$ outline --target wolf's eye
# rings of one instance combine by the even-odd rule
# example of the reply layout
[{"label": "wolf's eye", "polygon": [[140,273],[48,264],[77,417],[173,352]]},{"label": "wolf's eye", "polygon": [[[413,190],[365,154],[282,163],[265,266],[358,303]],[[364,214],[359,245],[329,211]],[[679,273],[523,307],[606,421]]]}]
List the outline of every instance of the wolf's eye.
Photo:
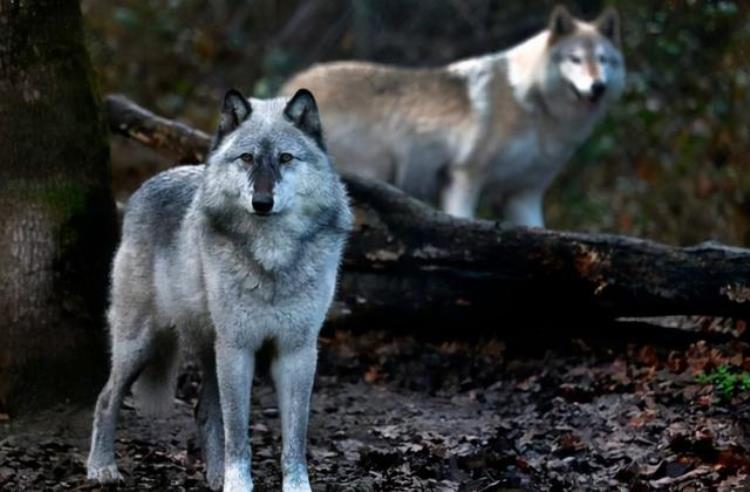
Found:
[{"label": "wolf's eye", "polygon": [[293,156],[289,153],[281,153],[279,157],[279,161],[282,163],[289,163],[293,158]]},{"label": "wolf's eye", "polygon": [[601,55],[600,57],[599,55],[599,63],[602,64],[607,64],[609,60],[608,59],[606,56]]},{"label": "wolf's eye", "polygon": [[244,162],[248,164],[251,164],[253,161],[253,155],[249,153],[244,153],[240,155],[240,159]]},{"label": "wolf's eye", "polygon": [[579,56],[575,55],[570,55],[569,58],[570,61],[575,64],[580,64],[582,60],[581,59]]}]

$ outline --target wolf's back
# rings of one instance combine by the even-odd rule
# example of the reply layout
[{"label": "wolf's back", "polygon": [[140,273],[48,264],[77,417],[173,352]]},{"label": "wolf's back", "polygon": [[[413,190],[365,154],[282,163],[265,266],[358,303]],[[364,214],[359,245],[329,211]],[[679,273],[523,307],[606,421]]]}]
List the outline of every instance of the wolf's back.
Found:
[{"label": "wolf's back", "polygon": [[158,247],[168,246],[174,243],[182,221],[201,183],[205,166],[181,166],[173,168],[158,174],[146,181],[131,197],[126,208],[123,224],[123,240],[134,240],[153,244]]}]

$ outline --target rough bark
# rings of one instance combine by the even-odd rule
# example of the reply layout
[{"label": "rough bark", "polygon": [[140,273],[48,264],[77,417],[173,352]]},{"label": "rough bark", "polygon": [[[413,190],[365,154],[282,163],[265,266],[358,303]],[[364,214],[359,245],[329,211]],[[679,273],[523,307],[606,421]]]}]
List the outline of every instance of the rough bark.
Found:
[{"label": "rough bark", "polygon": [[83,42],[81,14],[77,0],[0,0],[0,201],[0,381],[0,408],[14,410],[65,398],[81,397],[96,390],[106,364],[103,324],[108,266],[116,234],[115,218],[110,183],[107,129],[95,92],[93,74]]},{"label": "rough bark", "polygon": [[[750,316],[750,251],[707,243],[685,249],[629,237],[501,227],[499,223],[484,220],[470,221],[449,217],[383,183],[347,176],[346,182],[355,207],[357,222],[347,250],[334,318],[413,316],[452,321],[491,314],[490,324],[496,323],[504,314],[520,312],[531,315],[591,317],[644,316],[692,314],[745,317]],[[188,128],[176,141],[168,141],[176,125],[157,117],[121,96],[109,97],[107,102],[110,128],[127,137],[135,138],[178,161],[200,161],[205,155],[209,136]],[[186,145],[174,145],[179,140]]]}]

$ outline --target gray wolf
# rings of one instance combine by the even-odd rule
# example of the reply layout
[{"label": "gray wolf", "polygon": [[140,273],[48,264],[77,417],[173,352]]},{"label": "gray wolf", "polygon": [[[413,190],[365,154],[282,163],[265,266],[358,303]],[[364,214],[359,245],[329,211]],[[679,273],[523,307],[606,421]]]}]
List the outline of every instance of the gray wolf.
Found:
[{"label": "gray wolf", "polygon": [[119,407],[131,382],[136,402],[146,412],[156,412],[171,402],[180,352],[189,351],[202,363],[203,382],[196,413],[209,487],[226,491],[252,490],[248,433],[250,394],[256,354],[264,345],[272,349],[271,373],[278,395],[283,438],[282,463],[283,491],[310,491],[305,452],[308,414],[317,356],[317,337],[333,295],[342,252],[352,220],[345,189],[326,152],[317,105],[311,93],[302,89],[289,99],[249,100],[233,89],[224,96],[220,121],[206,165],[177,167],[151,178],[130,198],[124,218],[122,240],[114,260],[108,318],[111,335],[111,374],[96,403],[87,477],[106,483],[122,478],[115,465],[114,436]]},{"label": "gray wolf", "polygon": [[620,24],[617,12],[609,7],[593,23],[576,19],[563,7],[557,7],[550,16],[548,29],[507,50],[430,69],[412,69],[357,62],[336,62],[317,65],[291,78],[280,91],[285,95],[304,85],[315,92],[320,105],[332,155],[342,171],[385,180],[457,217],[473,217],[482,191],[500,199],[504,219],[510,224],[543,227],[543,195],[557,174],[624,89],[625,69],[620,40]]}]

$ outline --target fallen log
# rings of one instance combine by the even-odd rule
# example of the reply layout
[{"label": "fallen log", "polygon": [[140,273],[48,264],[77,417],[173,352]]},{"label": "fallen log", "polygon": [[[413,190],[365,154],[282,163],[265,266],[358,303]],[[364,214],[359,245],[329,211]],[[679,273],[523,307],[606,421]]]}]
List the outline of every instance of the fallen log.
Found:
[{"label": "fallen log", "polygon": [[[457,219],[437,211],[389,185],[353,176],[344,176],[356,214],[356,226],[345,255],[337,303],[331,315],[333,319],[392,318],[395,314],[412,319],[464,320],[466,316],[491,316],[491,325],[508,314],[522,312],[534,315],[590,317],[651,316],[689,314],[750,318],[750,251],[711,243],[681,248],[624,236],[506,227],[494,221]],[[113,132],[136,140],[181,163],[203,161],[209,144],[208,134],[153,114],[122,96],[107,97],[109,126]]]}]

